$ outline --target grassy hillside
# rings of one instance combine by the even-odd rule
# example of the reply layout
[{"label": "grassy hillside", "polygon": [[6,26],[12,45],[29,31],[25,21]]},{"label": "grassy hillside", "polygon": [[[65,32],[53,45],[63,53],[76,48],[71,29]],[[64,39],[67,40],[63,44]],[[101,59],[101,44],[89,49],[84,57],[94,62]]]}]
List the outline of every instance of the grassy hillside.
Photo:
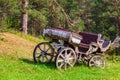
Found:
[{"label": "grassy hillside", "polygon": [[94,68],[90,69],[85,65],[81,64],[77,64],[72,68],[66,71],[61,71],[57,70],[53,62],[50,64],[35,64],[33,61],[32,56],[33,50],[36,44],[44,40],[32,37],[28,35],[25,36],[19,33],[14,34],[8,33],[0,33],[0,80],[120,80],[120,61],[109,60],[105,61],[107,62],[106,69],[103,70],[101,69]]}]

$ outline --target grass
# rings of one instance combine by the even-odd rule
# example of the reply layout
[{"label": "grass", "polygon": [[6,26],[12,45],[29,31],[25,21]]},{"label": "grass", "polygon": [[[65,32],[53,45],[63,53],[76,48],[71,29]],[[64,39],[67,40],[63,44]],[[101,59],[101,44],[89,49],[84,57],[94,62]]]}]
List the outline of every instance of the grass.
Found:
[{"label": "grass", "polygon": [[[4,34],[5,41],[0,40],[0,80],[120,80],[120,62],[119,60],[115,61],[112,59],[110,59],[114,57],[109,58],[106,62],[107,62],[106,67],[103,71],[103,69],[94,68],[90,69],[86,66],[88,65],[81,64],[77,64],[72,68],[65,71],[60,71],[56,69],[54,61],[52,63],[48,64],[35,64],[33,61],[32,56],[33,50],[35,46],[38,42],[43,41],[43,39],[37,39],[33,37],[25,35],[29,38],[27,38],[27,41],[25,37],[22,37],[21,39],[22,34],[16,33],[17,35],[12,34],[8,33],[4,33],[3,36]],[[37,41],[35,41],[31,40],[33,39]],[[118,59],[120,59],[119,57]]]},{"label": "grass", "polygon": [[11,56],[12,55],[6,56],[4,54],[4,57],[3,55],[1,59],[0,57],[0,65],[1,63],[0,70],[0,78],[3,80],[24,80],[22,79],[27,80],[119,80],[120,78],[120,69],[119,71],[120,64],[111,62],[112,61],[107,61],[107,65],[106,69],[103,70],[101,69],[94,68],[90,69],[85,65],[76,64],[74,67],[66,71],[60,71],[55,68],[54,63],[54,62],[50,64],[35,64],[33,61],[26,58],[17,58],[17,57],[13,55]]}]

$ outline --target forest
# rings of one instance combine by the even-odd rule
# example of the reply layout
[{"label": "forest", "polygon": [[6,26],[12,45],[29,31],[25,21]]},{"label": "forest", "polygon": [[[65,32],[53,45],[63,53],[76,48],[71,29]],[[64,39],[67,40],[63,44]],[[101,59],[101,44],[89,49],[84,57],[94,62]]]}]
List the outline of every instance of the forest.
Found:
[{"label": "forest", "polygon": [[[116,43],[115,39],[119,38],[120,40],[120,0],[0,0],[0,80],[55,80],[120,80],[120,44]],[[60,54],[60,51],[56,52],[53,52],[58,55],[56,56],[49,54],[53,58],[49,64],[45,63],[35,63],[35,57],[36,59],[40,59],[41,55],[48,55],[47,52],[49,49],[49,45],[47,49],[45,46],[46,42],[47,44],[49,39],[45,39],[42,35],[45,28],[59,28],[74,32],[76,33],[80,31],[83,32],[87,32],[90,34],[94,33],[101,34],[102,34],[102,39],[99,41],[108,41],[109,43],[109,49],[106,51],[101,52],[102,50],[99,44],[99,50],[95,49],[102,55],[99,57],[104,57],[103,60],[107,62],[103,63],[105,62],[101,62],[106,65],[105,69],[101,69],[94,67],[92,68],[88,67],[92,58],[93,54],[99,55],[99,53],[91,52],[94,53],[88,57],[85,56],[85,55],[74,56],[73,60],[77,59],[78,58],[80,62],[76,61],[76,64],[66,71],[62,70],[61,71],[56,68],[57,61]],[[77,49],[72,47],[74,46],[64,44],[62,49],[67,48],[71,50],[71,49],[67,47],[70,47],[76,50]],[[61,56],[64,61],[64,63],[62,60],[62,65],[69,62],[71,62],[65,58]],[[111,46],[113,42],[117,44],[118,48],[115,48]],[[85,57],[83,60],[86,61],[86,58],[87,58],[87,62],[83,62],[80,61],[80,57]],[[89,52],[89,49],[94,50],[96,45],[92,45],[92,49],[90,45],[90,47],[87,52]],[[101,64],[99,60],[94,62],[96,66]],[[72,55],[71,51],[62,51],[68,54],[70,54]],[[39,46],[44,43],[44,45],[44,46],[41,47]],[[72,57],[70,55],[66,56],[70,59],[72,59],[68,57]],[[89,35],[85,38],[90,40],[88,37]],[[95,40],[93,35],[92,41],[93,40]],[[36,56],[37,52],[39,56]],[[48,58],[46,58],[48,61],[49,56]],[[83,35],[82,37],[79,39],[82,39]],[[56,48],[53,46],[52,44],[53,48]],[[98,39],[97,37],[96,42]],[[100,45],[103,47],[105,46]],[[43,48],[44,50],[40,49]],[[43,57],[42,60],[44,61]],[[39,53],[37,50],[38,49]],[[65,56],[67,55],[62,55]]]},{"label": "forest", "polygon": [[[34,36],[37,36],[41,34],[44,28],[54,28],[52,27],[62,28],[73,31],[83,31],[97,33],[101,33],[105,39],[111,39],[113,40],[116,36],[120,36],[120,0],[0,0],[0,29],[4,31],[4,30],[9,29],[14,29],[19,31],[23,31],[25,34],[25,31],[27,31],[26,33],[30,34]],[[26,17],[26,21],[25,19]]]}]

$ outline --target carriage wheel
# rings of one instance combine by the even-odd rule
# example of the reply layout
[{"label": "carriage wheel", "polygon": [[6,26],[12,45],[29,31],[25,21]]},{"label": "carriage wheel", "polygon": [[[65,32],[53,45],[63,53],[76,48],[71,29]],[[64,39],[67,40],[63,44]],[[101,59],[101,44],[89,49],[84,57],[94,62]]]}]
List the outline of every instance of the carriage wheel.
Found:
[{"label": "carriage wheel", "polygon": [[76,55],[73,49],[69,48],[65,48],[61,50],[60,50],[57,56],[56,57],[55,62],[56,60],[56,67],[61,70],[61,69],[65,70],[70,67],[73,67],[76,62]]},{"label": "carriage wheel", "polygon": [[54,55],[54,50],[52,46],[51,46],[49,42],[44,42],[40,43],[36,46],[34,50],[33,57],[34,61],[40,63],[38,62],[46,63],[50,62],[52,59]]},{"label": "carriage wheel", "polygon": [[98,67],[104,69],[105,67],[105,59],[100,55],[94,55],[94,56],[90,58],[92,59],[90,59],[88,64],[90,68],[91,67]]}]

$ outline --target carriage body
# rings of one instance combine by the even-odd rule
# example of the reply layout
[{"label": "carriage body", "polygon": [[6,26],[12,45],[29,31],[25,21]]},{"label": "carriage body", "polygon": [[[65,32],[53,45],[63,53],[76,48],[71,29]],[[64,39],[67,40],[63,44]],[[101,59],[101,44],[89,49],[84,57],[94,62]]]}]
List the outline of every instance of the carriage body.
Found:
[{"label": "carriage body", "polygon": [[[102,36],[101,34],[97,34],[85,32],[80,32],[76,33],[68,31],[61,29],[51,28],[53,29],[46,29],[43,31],[43,35],[48,38],[49,38],[50,42],[44,42],[40,43],[36,46],[34,50],[33,57],[35,62],[51,62],[54,57],[55,57],[55,63],[57,68],[60,69],[64,69],[65,71],[68,67],[73,67],[76,62],[87,62],[89,66],[90,67],[94,66],[98,67],[105,68],[105,61],[103,56],[104,52],[108,50],[111,44],[111,41],[109,40],[104,40],[100,37]],[[39,49],[40,52],[37,52],[37,49]],[[46,48],[47,47],[49,48]]]},{"label": "carriage body", "polygon": [[100,37],[103,35],[99,34],[84,32],[80,32],[76,33],[68,31],[61,29],[51,28],[53,29],[45,29],[43,33],[44,36],[49,38],[51,42],[53,42],[60,43],[57,41],[61,40],[63,42],[63,46],[67,45],[68,46],[74,48],[75,52],[80,53],[82,53],[88,55],[94,52],[96,52],[103,53],[108,50],[111,44],[111,41],[109,40],[104,40]]}]

